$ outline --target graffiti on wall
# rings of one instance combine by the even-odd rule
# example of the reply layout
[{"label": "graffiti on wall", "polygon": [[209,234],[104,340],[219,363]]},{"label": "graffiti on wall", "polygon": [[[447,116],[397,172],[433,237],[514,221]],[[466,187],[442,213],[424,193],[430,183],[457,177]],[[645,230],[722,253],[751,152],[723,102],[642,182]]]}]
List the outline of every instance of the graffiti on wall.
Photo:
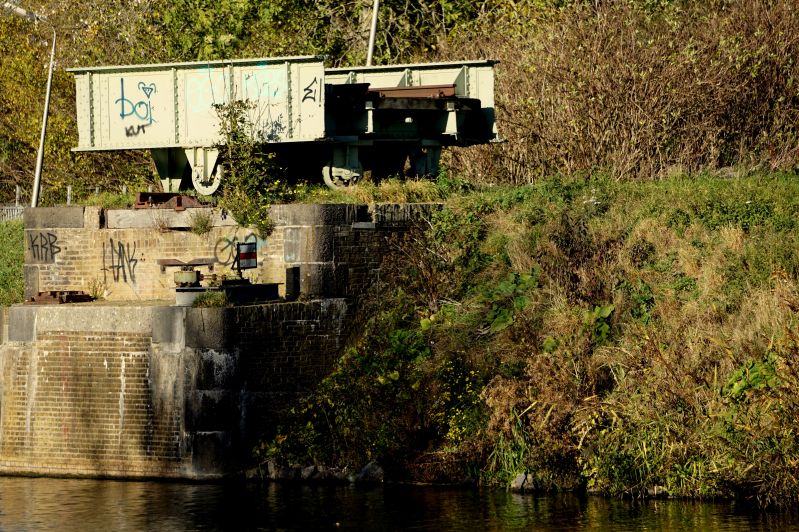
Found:
[{"label": "graffiti on wall", "polygon": [[318,80],[315,76],[312,82],[306,86],[303,90],[303,95],[302,102],[310,101],[317,102],[318,86]]},{"label": "graffiti on wall", "polygon": [[28,243],[32,258],[36,262],[53,263],[56,256],[61,252],[61,248],[58,244],[58,235],[48,232],[28,232]]},{"label": "graffiti on wall", "polygon": [[[125,82],[124,78],[120,78],[120,96],[114,103],[120,105],[120,117],[123,121],[128,117],[133,116],[146,123],[145,125],[151,125],[155,120],[153,115],[151,98],[157,89],[155,83],[146,84],[141,80],[136,88],[140,91],[130,98],[125,95]],[[125,129],[127,134],[128,128]],[[140,132],[144,132],[143,128]]]},{"label": "graffiti on wall", "polygon": [[136,252],[136,244],[125,243],[119,240],[109,239],[108,246],[103,242],[103,266],[104,282],[107,282],[107,275],[110,271],[114,282],[136,283],[135,271],[139,260],[135,258]]},{"label": "graffiti on wall", "polygon": [[235,263],[237,247],[235,246],[239,243],[256,243],[256,247],[259,251],[267,245],[267,241],[257,237],[255,233],[250,233],[240,240],[237,236],[229,237],[223,237],[217,240],[214,251],[215,259],[221,264],[225,266],[232,265]]}]

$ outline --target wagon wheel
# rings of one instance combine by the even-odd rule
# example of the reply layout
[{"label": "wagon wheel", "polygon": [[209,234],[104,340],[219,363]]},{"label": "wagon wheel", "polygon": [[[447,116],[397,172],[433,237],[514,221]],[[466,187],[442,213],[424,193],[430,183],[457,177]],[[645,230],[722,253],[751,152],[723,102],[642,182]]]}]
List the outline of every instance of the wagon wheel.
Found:
[{"label": "wagon wheel", "polygon": [[224,172],[222,164],[217,163],[213,172],[206,179],[200,172],[192,171],[192,183],[194,188],[200,195],[211,196],[219,189]]},{"label": "wagon wheel", "polygon": [[333,167],[332,163],[327,163],[322,169],[322,175],[324,183],[331,189],[335,190],[349,187],[355,185],[360,179],[362,175],[362,170],[349,168],[345,169]]}]

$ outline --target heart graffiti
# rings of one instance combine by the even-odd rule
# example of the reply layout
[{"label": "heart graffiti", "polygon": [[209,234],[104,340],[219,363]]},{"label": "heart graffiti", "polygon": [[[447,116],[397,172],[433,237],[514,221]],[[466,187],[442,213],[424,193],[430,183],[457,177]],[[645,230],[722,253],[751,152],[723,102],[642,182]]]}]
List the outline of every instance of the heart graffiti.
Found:
[{"label": "heart graffiti", "polygon": [[147,85],[141,80],[138,84],[138,88],[143,92],[148,99],[150,99],[151,95],[156,91],[156,87],[155,83],[151,83]]}]

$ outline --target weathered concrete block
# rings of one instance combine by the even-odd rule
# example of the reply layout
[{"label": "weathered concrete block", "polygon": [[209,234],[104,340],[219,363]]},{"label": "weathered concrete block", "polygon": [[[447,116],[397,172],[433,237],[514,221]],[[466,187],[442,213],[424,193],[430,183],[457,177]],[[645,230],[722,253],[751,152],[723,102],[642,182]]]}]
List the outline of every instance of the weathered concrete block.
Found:
[{"label": "weathered concrete block", "polygon": [[310,226],[306,227],[289,227],[284,230],[284,262],[289,263],[331,262],[334,258],[334,228],[330,226]]},{"label": "weathered concrete block", "polygon": [[34,306],[28,306],[16,305],[9,308],[8,321],[9,341],[16,342],[32,342],[35,335],[35,331],[36,319],[38,307]]},{"label": "weathered concrete block", "polygon": [[176,344],[180,346],[185,345],[186,339],[186,307],[154,307],[152,310],[152,338],[154,343]]},{"label": "weathered concrete block", "polygon": [[225,348],[226,344],[225,326],[226,314],[226,308],[186,308],[186,317],[185,321],[186,335],[186,343],[187,347],[198,348],[206,348],[220,350]]},{"label": "weathered concrete block", "polygon": [[300,267],[298,266],[292,267],[286,268],[286,278],[284,286],[284,296],[287,301],[293,301],[300,295]]},{"label": "weathered concrete block", "polygon": [[186,229],[191,227],[193,217],[200,215],[211,215],[212,227],[229,227],[237,225],[234,219],[228,215],[223,216],[220,210],[208,208],[188,208],[182,211],[176,211],[168,209],[115,209],[106,211],[106,227],[110,229],[149,228],[157,230],[170,229]]},{"label": "weathered concrete block", "polygon": [[101,228],[102,208],[97,206],[85,206],[84,209],[84,223],[83,227],[86,229],[92,229],[96,230]]},{"label": "weathered concrete block", "polygon": [[74,207],[48,207],[26,208],[23,215],[24,225],[26,229],[51,228],[84,228],[84,207],[80,206]]},{"label": "weathered concrete block", "polygon": [[0,307],[0,344],[5,343],[8,339],[8,307]]},{"label": "weathered concrete block", "polygon": [[39,292],[39,265],[26,265],[23,267],[24,283],[24,295],[25,299],[28,299]]},{"label": "weathered concrete block", "polygon": [[356,221],[371,221],[367,219],[358,219],[368,217],[368,206],[364,205],[338,204],[292,204],[288,205],[273,205],[270,210],[270,217],[276,225],[289,226],[336,225],[348,225]]},{"label": "weathered concrete block", "polygon": [[352,229],[357,230],[373,230],[376,228],[376,224],[373,222],[354,222],[352,225]]},{"label": "weathered concrete block", "polygon": [[301,280],[300,289],[302,294],[309,297],[343,297],[347,295],[348,268],[344,265],[335,265],[332,263],[323,263],[321,264],[302,264],[300,276]]},{"label": "weathered concrete block", "polygon": [[37,331],[65,331],[100,332],[119,331],[121,326],[124,326],[124,333],[149,334],[152,328],[152,313],[157,307],[104,306],[97,305],[46,305],[29,307],[37,310]]},{"label": "weathered concrete block", "polygon": [[443,208],[443,204],[439,203],[424,203],[408,204],[386,203],[378,203],[370,206],[373,219],[376,225],[405,225],[416,220],[428,218],[432,215],[432,213]]}]

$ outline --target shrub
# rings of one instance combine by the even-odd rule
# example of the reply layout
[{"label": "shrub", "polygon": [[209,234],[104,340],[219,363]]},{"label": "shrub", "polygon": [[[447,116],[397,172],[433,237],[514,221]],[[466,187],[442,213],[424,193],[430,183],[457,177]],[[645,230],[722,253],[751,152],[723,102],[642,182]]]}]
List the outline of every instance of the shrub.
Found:
[{"label": "shrub", "polygon": [[[604,169],[615,177],[653,177],[735,165],[793,169],[799,161],[799,98],[794,81],[799,74],[799,40],[792,37],[799,22],[799,12],[792,0],[739,2],[666,2],[662,8],[652,8],[650,3],[616,0],[601,3],[571,2],[559,9],[542,8],[487,14],[474,31],[450,44],[445,57],[486,56],[502,60],[497,71],[497,122],[506,144],[455,152],[451,166],[466,169],[471,179],[486,182],[524,183],[557,172],[568,174]],[[484,27],[497,28],[485,33]]]},{"label": "shrub", "polygon": [[24,259],[24,229],[21,221],[13,221],[9,222],[0,222],[0,307],[23,302],[24,297],[23,263]]},{"label": "shrub", "polygon": [[199,294],[192,304],[193,307],[205,308],[216,307],[225,307],[230,304],[224,291],[216,290],[211,291],[209,290]]},{"label": "shrub", "polygon": [[226,104],[215,105],[220,119],[220,130],[222,142],[219,146],[224,172],[222,187],[222,197],[219,202],[219,206],[228,210],[240,226],[254,228],[261,238],[266,238],[272,231],[273,225],[269,217],[269,208],[272,203],[290,199],[292,192],[274,160],[274,154],[267,152],[263,146],[269,139],[263,137],[264,133],[256,130],[251,115],[255,110],[255,104],[248,101],[234,100]]},{"label": "shrub", "polygon": [[193,209],[189,217],[190,231],[197,235],[202,236],[210,232],[213,227],[213,213],[208,209]]}]

